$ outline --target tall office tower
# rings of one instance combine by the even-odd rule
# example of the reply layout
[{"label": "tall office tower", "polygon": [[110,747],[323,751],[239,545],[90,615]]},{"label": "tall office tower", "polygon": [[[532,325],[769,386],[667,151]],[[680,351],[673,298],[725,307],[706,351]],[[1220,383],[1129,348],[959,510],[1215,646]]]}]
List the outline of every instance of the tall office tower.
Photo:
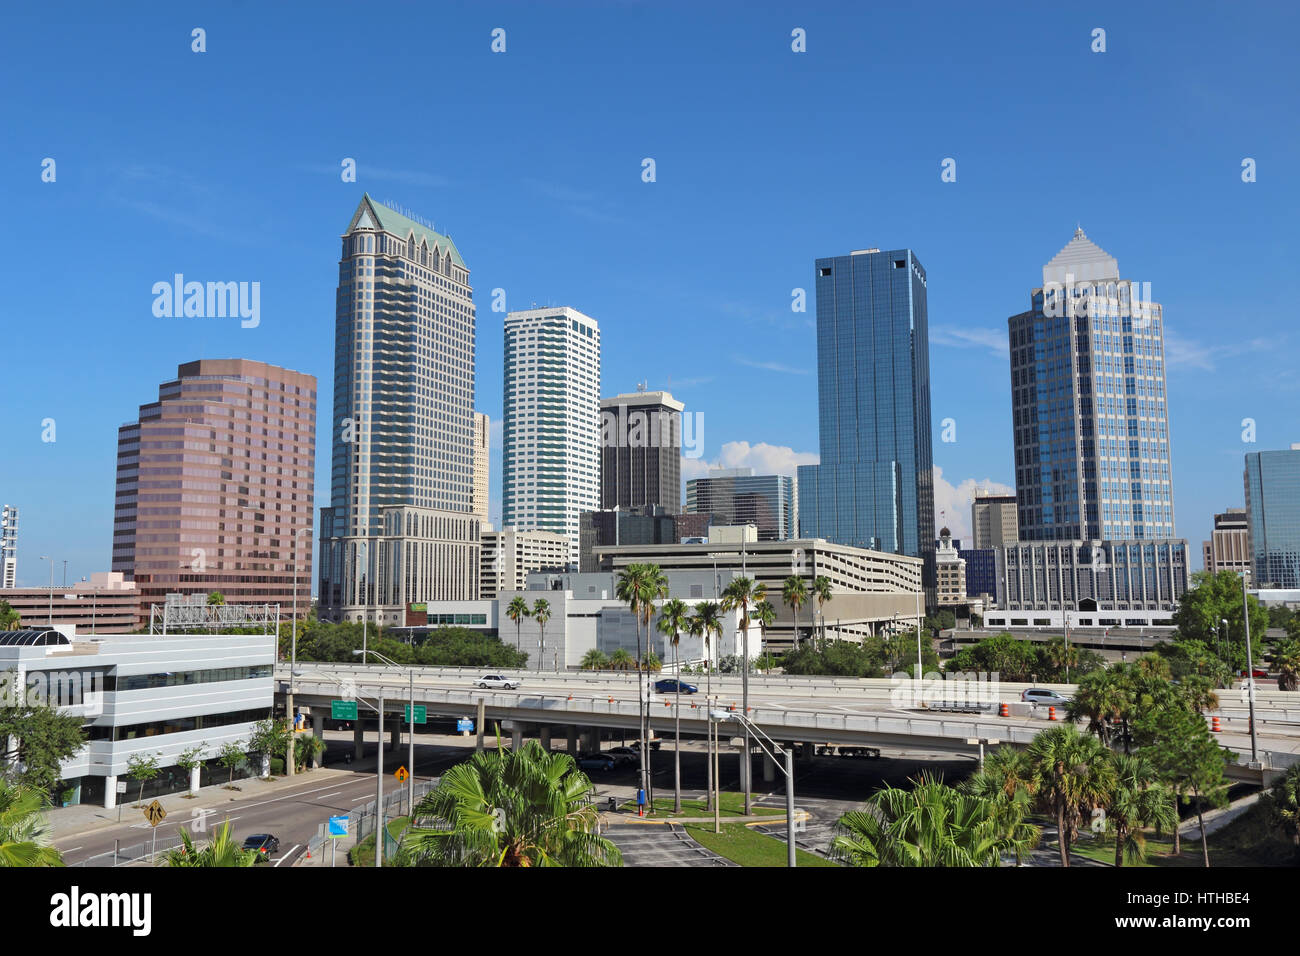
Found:
[{"label": "tall office tower", "polygon": [[573,308],[561,307],[510,312],[505,322],[503,433],[503,526],[526,530],[543,530],[565,535],[570,540],[570,562],[576,568],[579,557],[579,520],[582,512],[597,510],[600,498],[600,335],[596,321]]},{"label": "tall office tower", "polygon": [[1253,570],[1251,585],[1258,588],[1300,589],[1300,444],[1291,444],[1290,449],[1246,454],[1244,477],[1250,546]]},{"label": "tall office tower", "polygon": [[163,604],[167,593],[221,592],[229,604],[279,603],[286,618],[291,612],[296,578],[299,614],[306,614],[311,606],[313,501],[317,380],[313,376],[254,361],[239,359],[205,359],[180,365],[176,379],[160,385],[158,401],[139,406],[139,420],[119,427],[115,510],[111,569],[136,583],[142,623],[148,620],[151,604]]},{"label": "tall office tower", "polygon": [[0,511],[0,587],[11,589],[16,587],[17,534],[19,511],[16,507],[6,504]]},{"label": "tall office tower", "polygon": [[815,261],[816,287],[820,464],[798,467],[800,538],[820,537],[837,543],[924,558],[926,600],[933,605],[935,581],[933,485],[926,273],[911,249],[884,251],[870,249]]},{"label": "tall office tower", "polygon": [[1018,544],[1016,498],[1015,494],[1003,495],[977,491],[972,502],[972,550],[979,550]]},{"label": "tall office tower", "polygon": [[1223,570],[1230,570],[1235,573],[1252,570],[1248,516],[1246,508],[1229,508],[1226,512],[1215,515],[1211,539],[1203,543],[1204,570],[1213,573]]},{"label": "tall office tower", "polygon": [[319,613],[328,620],[371,620],[402,624],[409,603],[478,597],[479,519],[474,512],[474,427],[475,315],[468,269],[450,238],[364,195],[343,235],[336,313],[331,505],[321,510]]},{"label": "tall office tower", "polygon": [[797,483],[793,477],[781,475],[754,475],[752,468],[712,469],[707,477],[687,481],[687,514],[711,513],[718,525],[735,525],[752,524],[756,526],[759,540],[768,541],[794,539],[798,528]]},{"label": "tall office tower", "polygon": [[486,414],[474,412],[474,445],[473,512],[484,525],[489,519],[489,503],[490,419]]},{"label": "tall office tower", "polygon": [[1068,244],[1042,270],[1043,285],[1031,292],[1031,310],[1009,318],[1011,373],[1019,537],[1021,541],[1168,539],[1175,533],[1169,432],[1166,406],[1162,307],[1140,294],[1137,281],[1121,280],[1116,260],[1089,240],[1080,228]]},{"label": "tall office tower", "polygon": [[681,490],[682,404],[665,391],[647,391],[639,384],[637,392],[617,395],[600,401],[601,416],[600,505],[601,510],[659,505],[671,513],[680,512]]}]

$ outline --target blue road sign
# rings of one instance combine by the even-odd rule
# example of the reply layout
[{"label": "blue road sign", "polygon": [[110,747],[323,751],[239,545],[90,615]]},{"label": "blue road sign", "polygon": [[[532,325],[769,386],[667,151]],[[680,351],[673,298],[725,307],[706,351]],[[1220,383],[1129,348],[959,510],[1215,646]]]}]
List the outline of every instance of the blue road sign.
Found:
[{"label": "blue road sign", "polygon": [[328,836],[332,838],[345,837],[348,833],[349,817],[345,815],[341,816],[330,816],[328,824]]},{"label": "blue road sign", "polygon": [[473,720],[464,718],[459,718],[457,722],[457,732],[474,732],[474,724]]}]

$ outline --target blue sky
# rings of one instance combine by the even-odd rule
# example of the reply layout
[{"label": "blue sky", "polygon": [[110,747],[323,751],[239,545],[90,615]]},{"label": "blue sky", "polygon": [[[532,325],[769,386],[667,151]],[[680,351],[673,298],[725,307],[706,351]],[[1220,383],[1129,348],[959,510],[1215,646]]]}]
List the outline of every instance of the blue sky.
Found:
[{"label": "blue sky", "polygon": [[[705,460],[785,469],[817,456],[814,312],[791,312],[791,289],[812,287],[813,259],[871,246],[913,248],[928,271],[933,418],[941,505],[959,532],[969,523],[962,482],[1013,482],[1006,317],[1025,309],[1043,267],[1080,225],[1165,307],[1177,531],[1198,552],[1216,510],[1242,504],[1242,453],[1299,441],[1300,380],[1296,377],[1297,71],[1292,43],[1300,17],[1288,4],[1091,4],[1086,12],[1043,4],[673,4],[242,4],[77,4],[10,11],[1,62],[5,147],[0,157],[10,227],[5,233],[3,468],[0,499],[22,508],[19,582],[46,582],[42,553],[68,560],[69,581],[109,566],[117,431],[185,360],[243,356],[315,374],[321,380],[316,504],[327,494],[334,299],[340,236],[363,190],[411,207],[453,237],[470,268],[478,310],[477,407],[500,417],[503,315],[490,311],[492,288],[504,288],[509,308],[570,304],[601,322],[606,395],[648,379],[704,414]],[[243,330],[237,320],[154,318],[150,287],[179,271],[193,279],[261,282],[261,325]],[[940,420],[955,418],[957,442],[940,443]],[[340,181],[345,156],[358,161],[357,183]],[[807,53],[791,52],[792,29],[806,29]],[[205,29],[207,53],[191,52],[192,28]],[[1258,182],[1241,182],[1243,158],[1256,160]],[[940,182],[943,159],[956,159],[957,182]],[[506,29],[506,52],[491,52],[491,30]],[[1256,420],[1256,444],[1242,443],[1242,419]],[[56,159],[57,181],[41,182],[43,158]],[[643,158],[655,159],[657,182],[642,182]],[[1106,52],[1090,51],[1095,27],[1106,30]],[[41,441],[44,418],[56,420],[56,442]]]}]

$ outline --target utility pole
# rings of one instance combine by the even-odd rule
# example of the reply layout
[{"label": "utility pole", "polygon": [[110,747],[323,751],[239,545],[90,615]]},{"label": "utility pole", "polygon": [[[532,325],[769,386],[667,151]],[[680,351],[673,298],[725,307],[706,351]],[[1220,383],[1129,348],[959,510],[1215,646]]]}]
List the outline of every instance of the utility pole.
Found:
[{"label": "utility pole", "polygon": [[383,809],[383,758],[384,742],[383,737],[384,707],[384,695],[381,687],[378,698],[377,772],[376,776],[377,784],[375,846],[375,868],[382,868],[384,838],[383,829],[384,818]]},{"label": "utility pole", "polygon": [[1247,677],[1250,737],[1251,737],[1252,764],[1258,764],[1258,753],[1255,714],[1255,682],[1250,634],[1249,611],[1247,587],[1247,572],[1243,572],[1242,577],[1244,629],[1247,658]]}]

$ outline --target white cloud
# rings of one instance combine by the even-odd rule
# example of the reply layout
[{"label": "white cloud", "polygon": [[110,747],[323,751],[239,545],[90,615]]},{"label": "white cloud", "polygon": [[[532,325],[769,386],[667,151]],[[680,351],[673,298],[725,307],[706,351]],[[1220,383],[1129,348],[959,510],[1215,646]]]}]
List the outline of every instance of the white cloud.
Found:
[{"label": "white cloud", "polygon": [[805,368],[796,368],[773,362],[752,360],[745,358],[739,358],[735,361],[741,365],[757,369],[791,374],[804,375],[809,374],[809,370]]},{"label": "white cloud", "polygon": [[932,344],[966,348],[972,345],[988,349],[994,355],[1005,358],[1009,356],[1008,334],[1006,330],[978,328],[962,328],[951,326],[932,326],[929,331],[929,339]]},{"label": "white cloud", "polygon": [[774,474],[795,475],[797,465],[816,464],[820,456],[814,452],[797,452],[786,446],[775,446],[762,442],[752,445],[746,441],[733,441],[722,444],[718,458],[711,463],[701,459],[682,459],[683,480],[707,477],[710,468],[731,468],[752,467],[756,475]]},{"label": "white cloud", "polygon": [[1004,494],[1014,494],[1014,488],[987,478],[978,481],[972,478],[963,479],[955,486],[943,478],[943,468],[934,465],[933,471],[935,522],[936,538],[941,527],[947,526],[955,539],[960,539],[963,548],[970,548],[973,542],[969,519],[975,490]]}]

